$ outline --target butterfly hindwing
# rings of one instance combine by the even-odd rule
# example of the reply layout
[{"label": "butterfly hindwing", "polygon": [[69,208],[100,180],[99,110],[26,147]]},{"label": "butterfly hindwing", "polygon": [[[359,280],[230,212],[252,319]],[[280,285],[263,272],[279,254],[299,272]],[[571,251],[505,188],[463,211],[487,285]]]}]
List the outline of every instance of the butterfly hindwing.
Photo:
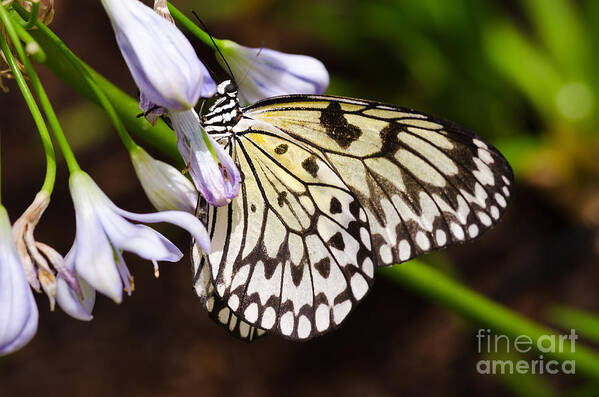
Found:
[{"label": "butterfly hindwing", "polygon": [[259,328],[252,326],[235,315],[222,299],[215,293],[210,273],[210,267],[206,265],[206,259],[203,255],[198,245],[194,243],[192,246],[192,262],[194,265],[193,271],[194,275],[193,283],[195,292],[202,302],[209,314],[210,318],[223,327],[232,335],[245,341],[250,342],[259,337],[264,335],[265,331]]},{"label": "butterfly hindwing", "polygon": [[212,251],[207,257],[216,295],[237,315],[252,326],[293,339],[307,339],[337,327],[370,289],[374,272],[369,227],[366,214],[355,197],[339,177],[322,158],[320,153],[292,140],[266,124],[252,122],[251,126],[237,126],[240,130],[235,143],[229,147],[243,176],[242,188],[238,197],[228,206],[209,210],[208,228],[212,238]]},{"label": "butterfly hindwing", "polygon": [[423,253],[474,238],[497,223],[507,205],[513,181],[512,171],[504,157],[492,146],[476,135],[454,124],[411,110],[366,101],[335,97],[302,95],[267,99],[245,109],[243,114],[255,123],[271,125],[270,130],[279,130],[291,139],[317,150],[353,193],[367,214],[372,240],[373,250],[380,266],[403,262]]}]

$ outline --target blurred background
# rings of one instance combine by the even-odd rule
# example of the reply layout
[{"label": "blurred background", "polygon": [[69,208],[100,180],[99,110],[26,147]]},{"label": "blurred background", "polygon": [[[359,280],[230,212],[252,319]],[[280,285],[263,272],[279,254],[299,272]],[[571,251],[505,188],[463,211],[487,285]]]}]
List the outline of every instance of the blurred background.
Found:
[{"label": "blurred background", "polygon": [[[241,44],[315,56],[325,63],[331,74],[330,94],[367,98],[422,110],[468,127],[493,142],[505,154],[515,170],[516,191],[503,222],[475,242],[422,258],[471,288],[540,323],[561,330],[576,328],[587,345],[597,347],[599,340],[599,105],[599,2],[594,0],[372,0],[287,0],[174,0],[174,4],[188,15],[195,9],[217,38],[229,38]],[[213,324],[192,292],[189,257],[176,264],[162,264],[160,279],[154,279],[152,265],[127,255],[137,290],[120,305],[99,296],[91,323],[76,322],[59,310],[49,313],[47,299],[38,295],[41,319],[37,337],[20,352],[0,359],[0,396],[254,396],[307,396],[486,395],[490,396],[599,395],[599,387],[582,376],[497,376],[477,374],[476,363],[486,357],[477,352],[476,331],[479,326],[381,276],[370,294],[339,330],[311,341],[295,344],[270,335],[249,345],[230,337],[223,329]],[[127,154],[104,113],[40,65],[39,71],[82,166],[120,207],[137,212],[153,211],[136,179]],[[13,81],[6,82],[12,92],[0,95],[2,147],[3,199],[13,222],[29,204],[43,181],[44,157],[34,125]],[[99,1],[56,0],[56,18],[50,27],[87,63],[131,95],[137,91],[115,44],[113,33]],[[66,253],[74,238],[74,217],[66,183],[66,169],[62,162],[52,203],[37,230],[37,238]],[[186,252],[189,238],[177,229],[161,229]],[[196,41],[201,58],[216,68],[212,52]]]}]

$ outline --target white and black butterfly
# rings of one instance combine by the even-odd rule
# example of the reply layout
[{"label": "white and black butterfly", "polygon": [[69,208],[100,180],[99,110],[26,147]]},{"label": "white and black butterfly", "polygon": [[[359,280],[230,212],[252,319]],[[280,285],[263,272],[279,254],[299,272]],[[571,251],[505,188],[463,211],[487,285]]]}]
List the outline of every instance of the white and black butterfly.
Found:
[{"label": "white and black butterfly", "polygon": [[498,222],[507,205],[513,182],[512,170],[503,156],[483,139],[457,125],[412,110],[369,101],[330,96],[294,95],[266,99],[246,108],[240,108],[235,85],[227,80],[218,86],[218,99],[203,118],[204,130],[219,137],[237,163],[243,178],[239,196],[226,207],[204,207],[204,219],[212,240],[212,252],[205,256],[195,246],[193,254],[194,289],[213,318],[239,337],[250,340],[268,331],[293,340],[308,339],[337,328],[370,290],[376,267],[400,263],[427,252],[475,238]]}]

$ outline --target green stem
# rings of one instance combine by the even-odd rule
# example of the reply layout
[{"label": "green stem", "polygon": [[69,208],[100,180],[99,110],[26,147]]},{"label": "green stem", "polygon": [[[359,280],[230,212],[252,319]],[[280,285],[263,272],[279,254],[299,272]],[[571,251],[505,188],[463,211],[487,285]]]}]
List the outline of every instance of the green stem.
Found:
[{"label": "green stem", "polygon": [[[392,280],[417,293],[454,310],[466,317],[485,327],[492,328],[497,332],[508,336],[513,339],[521,335],[528,335],[533,341],[533,347],[537,348],[537,342],[546,335],[556,335],[555,331],[545,328],[499,304],[468,288],[435,269],[418,261],[413,261],[401,265],[380,269],[379,273]],[[599,380],[599,356],[593,351],[583,346],[579,343],[572,345],[567,339],[563,344],[562,351],[549,352],[539,351],[544,355],[549,356],[559,361],[574,360],[577,372],[595,380]]]},{"label": "green stem", "polygon": [[33,2],[32,4],[32,8],[29,19],[24,27],[25,29],[29,29],[33,27],[36,23],[38,21],[39,9],[39,2]]},{"label": "green stem", "polygon": [[26,29],[18,23],[14,23],[13,26],[16,30],[18,35],[26,44],[25,49],[27,54],[31,55],[36,61],[42,63],[46,61],[46,56],[43,50]]},{"label": "green stem", "polygon": [[63,41],[44,24],[38,21],[36,25],[39,30],[60,50],[70,62],[73,67],[78,71],[85,80],[100,104],[106,112],[114,126],[121,140],[129,152],[138,147],[127,131],[123,123],[106,95],[99,87],[96,81],[90,72],[88,67],[65,45]]},{"label": "green stem", "polygon": [[199,39],[214,50],[217,49],[214,44],[213,40],[219,44],[220,40],[213,38],[199,27],[193,21],[188,18],[180,11],[176,8],[169,2],[168,5],[169,10],[174,20]]},{"label": "green stem", "polygon": [[57,117],[41,82],[31,62],[27,56],[20,41],[11,19],[5,7],[0,4],[0,18],[23,64],[42,108],[51,127],[57,142],[62,152],[70,172],[80,170],[79,166],[65,136]]},{"label": "green stem", "polygon": [[40,110],[10,49],[5,39],[0,34],[0,46],[25,101],[33,118],[40,135],[45,153],[46,159],[46,173],[43,185],[41,189],[47,191],[50,195],[54,188],[56,173],[56,163],[55,154],[50,134],[48,130]]}]

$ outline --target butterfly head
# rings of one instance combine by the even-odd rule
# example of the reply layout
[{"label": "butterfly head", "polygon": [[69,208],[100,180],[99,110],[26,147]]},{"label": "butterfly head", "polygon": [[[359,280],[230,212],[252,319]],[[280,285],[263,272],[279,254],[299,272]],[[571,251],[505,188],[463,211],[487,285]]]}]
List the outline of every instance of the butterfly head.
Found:
[{"label": "butterfly head", "polygon": [[217,95],[237,99],[238,91],[237,85],[231,80],[225,80],[217,86]]},{"label": "butterfly head", "polygon": [[236,84],[230,80],[226,80],[217,86],[216,100],[210,108],[208,113],[203,116],[202,121],[206,132],[211,133],[222,133],[231,130],[234,125],[238,122],[242,114],[238,99],[238,90]]}]

